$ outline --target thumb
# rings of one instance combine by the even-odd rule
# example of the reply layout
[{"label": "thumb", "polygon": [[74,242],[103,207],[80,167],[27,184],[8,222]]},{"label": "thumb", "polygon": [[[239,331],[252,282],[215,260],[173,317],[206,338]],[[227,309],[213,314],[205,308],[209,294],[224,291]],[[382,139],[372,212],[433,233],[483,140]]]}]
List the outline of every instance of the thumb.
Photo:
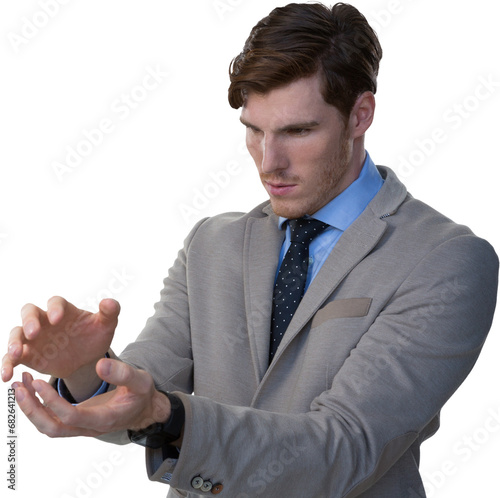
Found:
[{"label": "thumb", "polygon": [[137,369],[130,365],[119,360],[110,359],[106,358],[102,358],[96,365],[96,371],[100,378],[106,382],[113,385],[127,387],[132,393],[142,394],[147,392],[150,390],[152,382],[152,378],[147,372]]},{"label": "thumb", "polygon": [[121,308],[119,302],[111,298],[107,298],[100,301],[99,306],[99,312],[100,318],[103,323],[107,323],[116,321],[120,312]]}]

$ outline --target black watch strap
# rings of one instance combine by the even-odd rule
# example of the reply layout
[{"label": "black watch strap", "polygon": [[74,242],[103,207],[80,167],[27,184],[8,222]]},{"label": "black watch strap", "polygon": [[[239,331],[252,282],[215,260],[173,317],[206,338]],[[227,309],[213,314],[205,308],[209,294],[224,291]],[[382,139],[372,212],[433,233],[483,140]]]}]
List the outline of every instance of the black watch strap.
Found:
[{"label": "black watch strap", "polygon": [[173,442],[180,438],[185,420],[185,413],[184,406],[179,397],[174,394],[168,392],[160,391],[167,396],[171,404],[171,413],[169,419],[163,423],[156,423],[141,430],[137,431],[128,430],[128,435],[131,441],[135,443],[149,448],[156,449],[160,448],[165,445]]},{"label": "black watch strap", "polygon": [[175,441],[181,437],[182,431],[185,421],[185,411],[184,406],[180,398],[174,394],[168,392],[160,391],[167,396],[171,404],[171,414],[167,422],[163,424],[163,429],[168,436],[169,440],[165,442],[169,443]]}]

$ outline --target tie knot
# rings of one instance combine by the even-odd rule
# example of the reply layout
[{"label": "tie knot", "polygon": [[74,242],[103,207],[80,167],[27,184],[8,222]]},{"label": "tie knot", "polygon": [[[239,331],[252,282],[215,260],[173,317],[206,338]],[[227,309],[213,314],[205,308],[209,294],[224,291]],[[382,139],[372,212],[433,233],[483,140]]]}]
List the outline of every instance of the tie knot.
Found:
[{"label": "tie knot", "polygon": [[288,221],[291,232],[291,242],[297,243],[308,244],[318,235],[322,233],[329,225],[316,219],[308,218],[300,218],[296,219],[292,219]]}]

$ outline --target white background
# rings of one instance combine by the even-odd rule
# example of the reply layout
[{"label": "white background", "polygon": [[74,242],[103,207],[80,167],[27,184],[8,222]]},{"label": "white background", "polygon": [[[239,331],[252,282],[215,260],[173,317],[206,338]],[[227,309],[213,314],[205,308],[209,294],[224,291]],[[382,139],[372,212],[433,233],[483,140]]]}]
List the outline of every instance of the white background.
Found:
[{"label": "white background", "polygon": [[[51,15],[43,14],[43,1],[3,1],[0,10],[0,110],[1,122],[0,171],[0,329],[5,345],[10,328],[19,323],[19,309],[28,301],[43,307],[50,296],[61,295],[92,310],[92,301],[111,295],[123,305],[113,349],[119,351],[138,334],[158,297],[162,281],[192,223],[201,217],[229,210],[247,210],[267,198],[243,146],[243,128],[238,121],[239,112],[227,106],[228,63],[240,50],[252,26],[275,6],[286,4],[274,0],[168,1],[152,0],[65,0],[65,4],[46,0]],[[490,0],[463,1],[399,0],[353,0],[377,29],[384,49],[377,98],[377,117],[367,137],[367,148],[375,162],[394,168],[413,194],[499,247],[496,139],[499,131],[500,86],[498,13]],[[429,497],[494,496],[499,490],[500,410],[499,324],[497,319],[476,368],[442,412],[442,428],[432,440],[424,444],[421,467]],[[134,447],[113,447],[91,439],[52,440],[42,435],[19,413],[17,496],[44,498],[102,497],[124,492],[129,496],[165,497],[168,487],[147,481],[141,449]],[[6,407],[0,427],[1,494],[7,489]],[[53,164],[65,162],[69,147],[77,148],[88,153],[77,166],[58,176]],[[80,142],[105,119],[109,127],[101,142],[87,150]],[[155,89],[138,89],[148,72],[156,69],[160,82]],[[129,93],[137,98],[126,107],[119,101]],[[6,406],[7,386],[3,386],[1,406]],[[434,133],[441,143],[430,143]],[[230,176],[219,173],[232,167]]]}]

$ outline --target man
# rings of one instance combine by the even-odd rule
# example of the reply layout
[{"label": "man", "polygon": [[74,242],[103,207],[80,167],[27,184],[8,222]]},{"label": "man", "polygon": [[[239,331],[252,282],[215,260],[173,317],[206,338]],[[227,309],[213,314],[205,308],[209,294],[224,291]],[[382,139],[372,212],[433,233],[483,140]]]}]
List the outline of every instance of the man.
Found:
[{"label": "man", "polygon": [[[54,437],[77,435],[94,436],[118,443],[135,441],[146,445],[148,477],[171,485],[170,496],[222,495],[232,497],[425,497],[418,469],[419,445],[439,427],[439,410],[472,369],[490,327],[496,298],[498,259],[489,244],[410,196],[390,168],[376,168],[364,148],[364,136],[374,117],[377,72],[382,52],[375,34],[358,11],[349,5],[292,4],[276,10],[257,24],[231,68],[230,105],[241,109],[241,120],[247,129],[247,144],[270,200],[246,214],[230,213],[203,220],[194,227],[167,277],[156,311],[135,343],[128,346],[118,361],[110,347],[120,308],[114,300],[103,300],[96,315],[79,310],[61,298],[50,299],[46,312],[30,304],[22,309],[23,326],[13,329],[1,370],[4,382],[10,379],[16,365],[23,364],[54,376],[50,384],[23,373],[23,382],[15,383],[17,400],[22,410],[40,431]],[[48,354],[54,344],[65,344],[56,358]]]}]

